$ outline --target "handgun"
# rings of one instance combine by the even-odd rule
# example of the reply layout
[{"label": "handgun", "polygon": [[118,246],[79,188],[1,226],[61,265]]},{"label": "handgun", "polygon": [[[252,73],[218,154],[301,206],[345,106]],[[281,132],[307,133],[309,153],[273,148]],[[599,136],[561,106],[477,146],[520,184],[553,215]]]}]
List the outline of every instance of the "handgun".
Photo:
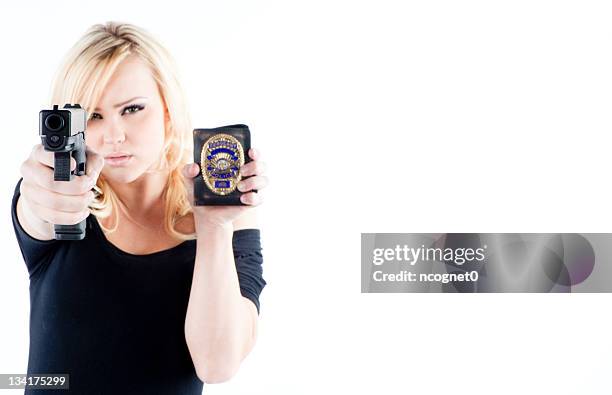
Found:
[{"label": "handgun", "polygon": [[[87,120],[87,112],[78,104],[66,104],[60,109],[58,105],[53,105],[53,110],[40,110],[39,121],[39,132],[43,146],[46,151],[54,152],[54,181],[71,181],[73,177],[85,175],[86,171],[86,155],[85,132]],[[77,224],[71,225],[54,224],[55,240],[82,240],[85,236],[86,219]],[[76,160],[76,169],[71,172],[71,157]]]}]

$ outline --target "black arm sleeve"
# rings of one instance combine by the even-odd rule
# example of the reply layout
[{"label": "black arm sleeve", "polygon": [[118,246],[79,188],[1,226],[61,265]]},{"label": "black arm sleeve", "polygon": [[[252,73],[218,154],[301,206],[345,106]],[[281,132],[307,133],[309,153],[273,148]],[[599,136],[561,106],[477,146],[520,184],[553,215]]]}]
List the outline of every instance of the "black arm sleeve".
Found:
[{"label": "black arm sleeve", "polygon": [[41,241],[30,236],[23,228],[18,219],[16,209],[18,199],[20,195],[20,187],[23,177],[17,183],[12,200],[11,209],[12,220],[14,229],[19,246],[29,274],[30,279],[46,262],[48,262],[60,244],[60,241],[54,239],[46,241]]},{"label": "black arm sleeve", "polygon": [[260,309],[259,297],[266,283],[262,275],[263,273],[262,267],[263,261],[263,257],[261,252],[260,229],[242,229],[233,232],[233,249],[235,261],[240,287],[241,294],[252,301],[255,305],[259,315]]}]

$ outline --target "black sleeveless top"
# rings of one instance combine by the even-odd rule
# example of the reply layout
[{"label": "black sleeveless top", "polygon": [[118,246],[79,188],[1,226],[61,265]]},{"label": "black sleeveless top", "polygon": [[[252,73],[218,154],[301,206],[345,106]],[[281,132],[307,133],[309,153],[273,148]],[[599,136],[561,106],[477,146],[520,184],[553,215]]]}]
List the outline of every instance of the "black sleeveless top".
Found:
[{"label": "black sleeveless top", "polygon": [[[30,237],[19,224],[16,208],[21,178],[16,186],[12,202],[12,217],[15,233],[29,274],[30,284],[30,338],[27,373],[69,373],[70,391],[59,391],[74,394],[202,394],[203,384],[197,376],[185,341],[184,326],[195,260],[196,240],[189,240],[169,249],[145,255],[135,255],[122,251],[107,240],[94,215],[87,217],[86,238],[78,241],[53,240],[41,241]],[[262,276],[262,260],[259,229],[242,229],[233,233],[233,249],[241,294],[252,301],[260,312],[259,296],[266,283]],[[45,390],[29,390],[25,393],[38,394]]]}]

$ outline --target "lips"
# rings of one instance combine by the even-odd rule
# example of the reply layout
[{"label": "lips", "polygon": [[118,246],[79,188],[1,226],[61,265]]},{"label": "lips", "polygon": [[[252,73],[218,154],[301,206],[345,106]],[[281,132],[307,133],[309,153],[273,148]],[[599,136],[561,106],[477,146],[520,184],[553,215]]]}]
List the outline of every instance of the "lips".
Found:
[{"label": "lips", "polygon": [[131,154],[124,152],[115,152],[105,156],[105,163],[111,166],[123,166],[125,165],[131,160],[132,156]]},{"label": "lips", "polygon": [[126,152],[114,152],[105,156],[105,159],[109,159],[121,157],[131,156],[132,155]]}]

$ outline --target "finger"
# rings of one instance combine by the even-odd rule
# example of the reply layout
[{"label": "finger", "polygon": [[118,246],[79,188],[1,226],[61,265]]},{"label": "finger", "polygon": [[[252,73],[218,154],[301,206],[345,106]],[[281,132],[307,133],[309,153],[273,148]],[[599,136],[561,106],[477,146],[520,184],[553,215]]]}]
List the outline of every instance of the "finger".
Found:
[{"label": "finger", "polygon": [[71,181],[54,181],[54,170],[37,161],[29,159],[22,164],[21,171],[24,180],[34,183],[43,188],[54,192],[66,195],[80,195],[85,193],[95,185],[95,180],[87,176],[74,176]]},{"label": "finger", "polygon": [[265,188],[269,182],[267,176],[254,176],[249,178],[241,180],[237,186],[238,190],[242,192],[246,192],[254,189],[259,190]]},{"label": "finger", "polygon": [[[55,168],[55,157],[54,152],[46,151],[41,144],[36,144],[32,150],[31,157],[32,157],[39,162],[50,168]],[[71,171],[76,169],[76,160],[71,156],[70,160],[71,166]]]},{"label": "finger", "polygon": [[89,209],[79,212],[74,213],[55,210],[39,205],[34,202],[28,201],[28,203],[32,209],[37,215],[41,219],[49,223],[63,225],[72,225],[77,224],[86,219],[90,214]]},{"label": "finger", "polygon": [[245,164],[240,168],[240,174],[244,177],[254,175],[261,175],[265,173],[267,166],[266,162],[260,161],[252,161]]},{"label": "finger", "polygon": [[251,148],[249,151],[249,155],[251,158],[251,159],[255,160],[255,161],[260,159],[260,155],[261,155],[259,150],[255,148]]},{"label": "finger", "polygon": [[242,194],[240,198],[240,199],[242,203],[253,206],[257,206],[263,202],[263,197],[256,192],[248,192],[250,193]]},{"label": "finger", "polygon": [[80,195],[62,195],[52,191],[47,190],[37,185],[25,181],[21,183],[21,193],[27,198],[29,202],[33,202],[41,206],[43,206],[52,210],[76,213],[85,211],[94,198],[94,193],[90,191]]}]

